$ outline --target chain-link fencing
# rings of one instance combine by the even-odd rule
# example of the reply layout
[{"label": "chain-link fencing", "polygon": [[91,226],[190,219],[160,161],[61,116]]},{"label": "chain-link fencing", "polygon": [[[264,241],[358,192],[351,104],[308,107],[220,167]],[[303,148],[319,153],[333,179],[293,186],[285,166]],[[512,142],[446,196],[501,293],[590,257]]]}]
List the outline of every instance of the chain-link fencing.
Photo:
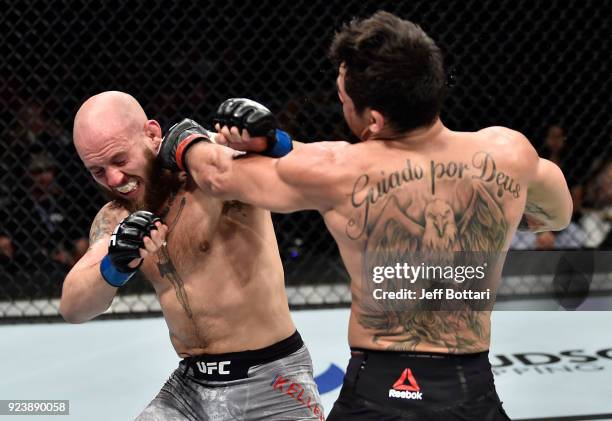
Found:
[{"label": "chain-link fencing", "polygon": [[[561,164],[574,196],[575,211],[572,223],[566,231],[554,234],[519,234],[512,247],[528,249],[573,248],[609,249],[612,241],[612,160],[610,19],[612,3],[600,0],[549,1],[539,0],[369,2],[314,0],[242,2],[234,1],[176,2],[148,1],[105,2],[57,1],[3,1],[0,22],[0,103],[4,112],[0,124],[0,317],[57,316],[57,303],[65,273],[87,248],[89,225],[104,201],[71,145],[72,118],[81,103],[89,96],[108,89],[130,92],[165,129],[184,116],[207,122],[218,103],[231,96],[249,97],[264,103],[277,113],[285,129],[300,141],[350,139],[335,88],[336,71],[325,56],[333,35],[343,22],[384,9],[419,23],[436,41],[444,52],[450,90],[441,118],[450,129],[469,131],[492,125],[508,126],[524,133],[544,156]],[[343,304],[350,302],[348,279],[334,242],[317,213],[305,212],[273,216],[285,270],[290,302],[293,306]],[[160,311],[148,282],[139,280],[123,288],[112,310],[147,313]],[[519,278],[522,291],[537,290],[537,281]],[[519,287],[511,286],[504,293],[515,294]]]}]

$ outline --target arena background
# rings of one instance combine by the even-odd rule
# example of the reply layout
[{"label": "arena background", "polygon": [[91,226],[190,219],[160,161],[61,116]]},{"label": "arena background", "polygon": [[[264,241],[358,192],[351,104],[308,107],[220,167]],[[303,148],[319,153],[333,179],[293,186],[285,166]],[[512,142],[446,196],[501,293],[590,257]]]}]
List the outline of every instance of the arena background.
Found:
[{"label": "arena background", "polygon": [[[81,326],[39,323],[26,326],[20,322],[62,321],[57,311],[63,277],[86,247],[89,225],[104,201],[72,147],[72,119],[81,102],[104,89],[130,92],[165,129],[185,116],[207,123],[218,103],[229,97],[244,96],[259,100],[276,112],[286,129],[299,141],[352,139],[344,122],[335,87],[336,70],[325,57],[331,38],[342,22],[384,9],[419,23],[440,44],[445,56],[450,91],[441,118],[450,129],[468,131],[491,125],[507,126],[525,133],[542,155],[560,163],[572,190],[575,210],[571,226],[562,233],[518,234],[512,247],[542,262],[560,256],[555,250],[569,250],[609,262],[592,276],[589,293],[599,293],[585,308],[609,310],[612,296],[611,243],[612,208],[611,35],[612,2],[602,0],[424,1],[385,2],[297,0],[291,2],[45,1],[0,1],[0,143],[0,325],[0,375],[0,399],[71,399],[71,419],[103,420],[132,419],[157,392],[177,362],[162,318],[92,322]],[[612,419],[609,395],[612,364],[611,312],[497,312],[493,314],[492,360],[498,390],[510,415],[527,421]],[[316,378],[327,411],[337,395],[349,352],[345,333],[350,297],[347,278],[334,243],[317,213],[273,215],[286,275],[287,291],[292,306],[294,319],[313,355]],[[521,270],[506,272],[499,294],[500,309],[510,302],[539,310],[569,307],[540,300],[550,292],[550,274],[530,273],[534,265],[507,265]],[[146,279],[134,279],[123,288],[104,318],[160,316],[159,306]]]},{"label": "arena background", "polygon": [[[570,228],[557,236],[522,234],[515,239],[514,247],[530,249],[571,248],[610,249],[611,155],[610,1],[483,1],[338,2],[318,1],[280,2],[167,2],[155,1],[99,2],[78,1],[2,2],[0,72],[0,103],[2,107],[0,165],[0,315],[3,321],[43,316],[57,319],[57,303],[64,274],[87,246],[89,224],[104,201],[79,161],[71,142],[72,119],[80,104],[91,95],[106,90],[121,90],[133,94],[164,129],[185,116],[207,123],[218,103],[229,97],[242,96],[261,101],[277,113],[285,129],[301,141],[351,139],[335,91],[336,70],[325,56],[330,40],[343,21],[384,9],[419,23],[441,46],[446,62],[450,92],[441,117],[450,129],[468,131],[491,125],[507,126],[523,132],[542,154],[558,162],[564,170],[575,199],[575,214]],[[348,304],[347,274],[342,267],[336,247],[317,213],[306,212],[273,216],[293,307]],[[122,300],[116,300],[111,313],[160,314],[147,282],[140,279],[121,289]],[[501,287],[500,296],[540,291],[532,280]]]}]

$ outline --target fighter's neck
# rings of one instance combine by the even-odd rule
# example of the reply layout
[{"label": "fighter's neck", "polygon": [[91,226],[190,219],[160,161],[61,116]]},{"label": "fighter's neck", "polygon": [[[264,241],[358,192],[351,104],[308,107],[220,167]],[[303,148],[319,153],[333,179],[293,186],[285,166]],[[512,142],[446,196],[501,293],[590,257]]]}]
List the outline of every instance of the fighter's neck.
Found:
[{"label": "fighter's neck", "polygon": [[373,134],[365,141],[392,141],[407,145],[417,145],[425,141],[429,141],[444,132],[448,130],[438,117],[433,124],[429,126],[417,128],[408,132],[398,133],[381,131],[383,132]]},{"label": "fighter's neck", "polygon": [[167,194],[166,200],[164,200],[160,206],[156,209],[156,213],[160,218],[165,219],[175,202],[176,197],[185,191],[186,185],[187,184],[183,181],[176,183],[170,183],[172,184]]},{"label": "fighter's neck", "polygon": [[176,194],[175,192],[171,192],[169,197],[167,199],[156,211],[156,213],[162,220],[165,219],[168,214],[170,209],[173,205]]}]

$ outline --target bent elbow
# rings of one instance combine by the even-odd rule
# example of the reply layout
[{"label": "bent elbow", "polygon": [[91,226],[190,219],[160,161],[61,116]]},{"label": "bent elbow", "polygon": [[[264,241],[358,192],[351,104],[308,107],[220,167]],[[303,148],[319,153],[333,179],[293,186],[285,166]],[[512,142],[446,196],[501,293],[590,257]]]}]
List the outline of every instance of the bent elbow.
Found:
[{"label": "bent elbow", "polygon": [[75,302],[74,298],[70,299],[70,291],[68,287],[67,289],[68,276],[64,282],[62,294],[60,300],[58,312],[67,323],[74,324],[80,324],[85,322],[89,319],[83,317],[79,312]]},{"label": "bent elbow", "polygon": [[87,321],[88,320],[78,316],[78,314],[74,311],[70,310],[67,306],[62,303],[60,303],[59,313],[66,322],[72,324],[81,324]]},{"label": "bent elbow", "polygon": [[558,231],[566,228],[570,225],[572,218],[573,210],[573,206],[570,204],[567,211],[565,213],[561,219],[559,223]]},{"label": "bent elbow", "polygon": [[72,324],[81,324],[91,319],[92,318],[85,317],[74,304],[71,304],[69,300],[65,299],[67,298],[63,296],[60,300],[59,310],[58,308],[59,313],[66,322]]},{"label": "bent elbow", "polygon": [[66,322],[70,324],[80,324],[84,323],[89,320],[87,320],[65,315],[66,314],[61,313],[64,320]]},{"label": "bent elbow", "polygon": [[572,219],[573,211],[573,205],[571,197],[566,201],[566,206],[561,210],[549,229],[552,231],[560,231],[566,229],[570,224]]},{"label": "bent elbow", "polygon": [[563,230],[570,225],[573,213],[574,205],[574,201],[570,190],[561,169],[555,164],[548,161],[546,161],[552,169],[552,173],[551,180],[557,180],[557,185],[551,188],[552,189],[557,191],[557,200],[552,202],[557,211],[552,214],[556,216],[553,222],[554,227],[551,230],[558,231]]},{"label": "bent elbow", "polygon": [[561,229],[565,229],[570,225],[572,218],[574,210],[573,199],[569,189],[567,191],[565,203],[566,203],[565,209],[562,216],[560,223],[562,227]]}]

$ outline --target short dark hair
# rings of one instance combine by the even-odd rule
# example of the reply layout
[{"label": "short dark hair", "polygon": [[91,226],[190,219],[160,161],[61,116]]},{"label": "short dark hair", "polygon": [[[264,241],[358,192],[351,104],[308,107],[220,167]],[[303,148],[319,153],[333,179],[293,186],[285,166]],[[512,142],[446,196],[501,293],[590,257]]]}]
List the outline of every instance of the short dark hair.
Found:
[{"label": "short dark hair", "polygon": [[353,101],[357,112],[361,113],[367,106],[382,113],[395,131],[404,132],[420,127],[432,125],[439,114],[446,91],[446,79],[441,51],[432,39],[417,25],[387,12],[380,11],[370,17],[361,21],[356,19],[345,25],[335,36],[329,51],[329,58],[338,66],[342,64],[346,65],[345,90]]}]

